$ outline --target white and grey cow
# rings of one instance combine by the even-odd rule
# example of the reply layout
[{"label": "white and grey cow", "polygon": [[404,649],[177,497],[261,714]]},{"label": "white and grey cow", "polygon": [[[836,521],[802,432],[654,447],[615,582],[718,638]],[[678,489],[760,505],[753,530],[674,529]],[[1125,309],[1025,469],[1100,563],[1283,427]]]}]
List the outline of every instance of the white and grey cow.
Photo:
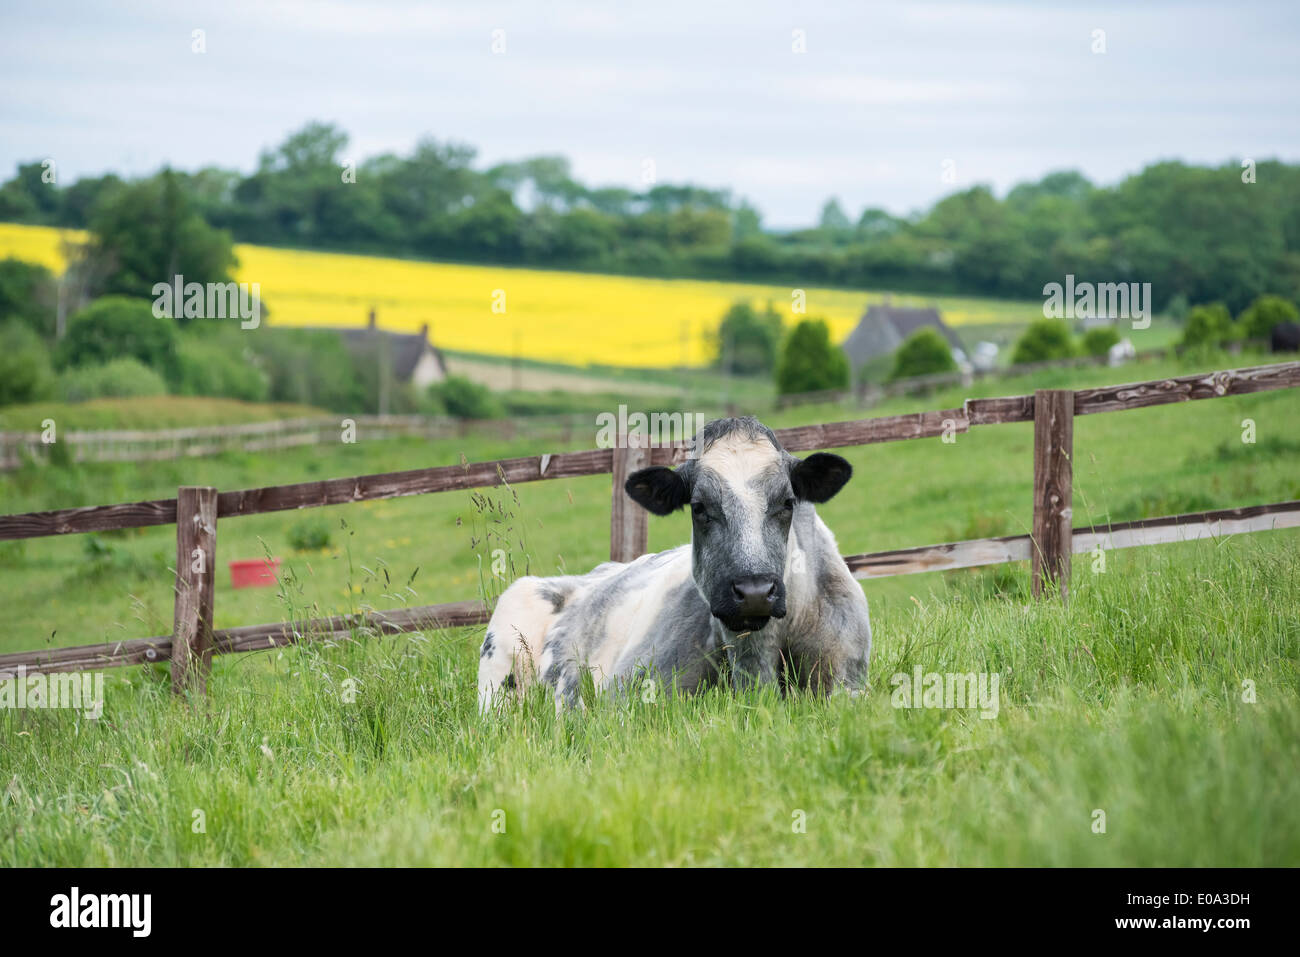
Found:
[{"label": "white and grey cow", "polygon": [[590,672],[596,688],[618,688],[649,674],[677,691],[695,692],[727,676],[737,689],[763,683],[856,693],[865,688],[871,643],[867,598],[841,558],[835,540],[813,507],[835,495],[851,477],[851,466],[839,456],[818,453],[801,460],[787,453],[770,430],[751,417],[710,421],[695,438],[691,459],[678,468],[652,467],[633,473],[624,485],[628,496],[651,512],[663,516],[689,505],[692,528],[691,543],[624,563],[608,562],[581,576],[520,578],[503,593],[488,626],[481,652],[478,685],[480,710],[487,711],[511,690],[539,680],[553,688],[558,705],[578,702],[583,671]]}]

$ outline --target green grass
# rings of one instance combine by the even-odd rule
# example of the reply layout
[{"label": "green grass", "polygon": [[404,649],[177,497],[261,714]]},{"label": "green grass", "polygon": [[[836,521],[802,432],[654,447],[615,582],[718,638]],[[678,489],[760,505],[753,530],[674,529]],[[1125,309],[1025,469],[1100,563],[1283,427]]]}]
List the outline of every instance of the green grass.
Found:
[{"label": "green grass", "polygon": [[[384,863],[1291,864],[1300,852],[1300,700],[1300,531],[1110,553],[1104,575],[1078,555],[1069,607],[1028,602],[1023,565],[865,582],[877,634],[869,698],[851,702],[709,694],[694,700],[595,702],[588,712],[557,717],[540,698],[487,725],[473,714],[478,629],[217,658],[208,701],[193,708],[171,700],[160,668],[109,671],[107,712],[97,723],[66,711],[0,711],[0,864],[355,864]],[[610,479],[602,476],[226,520],[218,530],[218,627],[476,597],[493,548],[507,548],[518,572],[584,571],[607,556]],[[1076,419],[1075,524],[1300,498],[1299,394],[1291,390]],[[1024,424],[977,429],[947,446],[937,439],[842,450],[857,472],[845,492],[821,509],[845,554],[1029,530],[1033,429]],[[0,544],[1,652],[170,633],[173,529]],[[385,442],[172,462],[29,468],[0,477],[0,510],[10,512],[172,496],[180,483],[238,488],[560,450],[542,437],[503,441],[472,436],[440,443]],[[994,721],[963,712],[890,708],[890,675],[922,670],[1000,673],[1003,706]],[[889,403],[870,415],[959,406],[961,398],[1202,372],[1168,361],[1111,369],[1064,370]],[[225,560],[277,554],[289,573],[283,589],[230,589]],[[764,416],[774,426],[860,417],[862,411],[828,404]],[[651,520],[652,549],[683,542],[688,526],[678,517]],[[319,544],[322,525],[331,540],[322,550],[295,552],[292,542]],[[1092,810],[1107,812],[1107,834],[1092,834]],[[790,832],[795,809],[807,812],[807,834]],[[1242,444],[1243,419],[1255,420],[1257,443]],[[206,834],[191,832],[193,810],[206,814]],[[356,680],[356,702],[342,701],[345,678]],[[496,809],[505,811],[506,834],[491,830]],[[1254,682],[1256,703],[1242,701],[1242,681]]]},{"label": "green grass", "polygon": [[[507,864],[1286,865],[1300,856],[1300,715],[1296,670],[1300,631],[1300,559],[1294,537],[1276,536],[1116,554],[1104,575],[1078,570],[1071,604],[1028,604],[1022,592],[995,601],[956,590],[946,599],[878,610],[870,697],[853,700],[713,692],[694,699],[595,698],[585,711],[558,716],[540,694],[486,723],[475,715],[473,684],[477,637],[466,632],[312,646],[217,661],[208,702],[191,705],[171,699],[163,676],[139,668],[110,682],[104,716],[95,722],[68,711],[0,711],[4,790],[0,792],[0,865]],[[918,667],[930,672],[997,672],[1001,682],[999,715],[986,721],[970,711],[894,709],[889,676]],[[1096,810],[1106,813],[1106,833],[1092,832]],[[1254,704],[1243,700],[1246,681],[1253,682]],[[807,832],[791,828],[801,810]]]},{"label": "green grass", "polygon": [[229,425],[304,417],[317,417],[328,414],[321,409],[286,403],[252,403],[231,399],[183,396],[161,396],[137,398],[99,399],[76,403],[48,402],[11,406],[0,409],[0,430],[41,432],[43,419],[52,418],[61,430],[148,430],[211,425]]}]

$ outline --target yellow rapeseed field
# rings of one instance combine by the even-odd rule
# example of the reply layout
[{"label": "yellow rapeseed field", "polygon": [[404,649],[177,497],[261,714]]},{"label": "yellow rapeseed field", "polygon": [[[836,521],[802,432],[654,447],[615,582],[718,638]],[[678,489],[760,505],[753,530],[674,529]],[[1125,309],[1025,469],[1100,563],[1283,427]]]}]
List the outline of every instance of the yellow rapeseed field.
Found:
[{"label": "yellow rapeseed field", "polygon": [[[381,327],[397,331],[414,331],[427,322],[434,343],[448,349],[500,356],[514,355],[577,365],[596,364],[649,367],[704,364],[712,358],[708,337],[730,304],[743,298],[759,305],[769,300],[793,322],[791,287],[705,281],[665,280],[507,267],[447,264],[355,255],[291,250],[237,244],[237,280],[258,284],[274,325],[357,326],[375,309]],[[44,264],[58,273],[63,268],[62,242],[82,238],[78,232],[0,223],[0,258],[11,256]],[[846,337],[868,304],[880,301],[884,293],[806,288],[806,315],[827,319],[836,342]],[[895,302],[934,303],[950,324],[1012,321],[1031,317],[1032,309],[1005,302],[895,296]]]}]

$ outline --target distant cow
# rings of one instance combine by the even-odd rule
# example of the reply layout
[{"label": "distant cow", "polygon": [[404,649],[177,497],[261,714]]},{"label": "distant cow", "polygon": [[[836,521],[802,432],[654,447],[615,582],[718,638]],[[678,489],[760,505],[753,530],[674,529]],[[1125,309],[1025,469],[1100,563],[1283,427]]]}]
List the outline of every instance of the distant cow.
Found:
[{"label": "distant cow", "polygon": [[486,711],[509,690],[538,679],[554,689],[557,705],[578,703],[583,672],[589,672],[596,688],[619,688],[641,675],[656,678],[669,687],[690,694],[728,675],[737,689],[757,684],[859,693],[866,685],[871,639],[867,600],[840,556],[836,541],[813,507],[835,495],[851,477],[850,464],[836,455],[815,454],[802,461],[783,450],[774,434],[753,417],[713,420],[696,436],[692,458],[676,470],[657,466],[632,473],[624,486],[629,497],[656,515],[667,515],[686,505],[691,513],[692,543],[623,563],[604,563],[586,575],[520,578],[504,592],[491,619],[481,651],[478,684],[480,710]]},{"label": "distant cow", "polygon": [[1271,331],[1270,338],[1271,352],[1293,352],[1300,351],[1300,324],[1292,321],[1286,321],[1275,325]]}]

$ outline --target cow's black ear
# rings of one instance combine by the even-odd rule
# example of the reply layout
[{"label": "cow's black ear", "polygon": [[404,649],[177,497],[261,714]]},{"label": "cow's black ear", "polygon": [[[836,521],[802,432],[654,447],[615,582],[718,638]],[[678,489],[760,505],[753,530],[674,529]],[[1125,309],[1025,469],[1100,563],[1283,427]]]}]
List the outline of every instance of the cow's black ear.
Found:
[{"label": "cow's black ear", "polygon": [[801,460],[796,459],[792,466],[790,476],[794,493],[800,500],[816,503],[826,502],[840,491],[852,476],[852,467],[844,458],[832,454],[818,453]]},{"label": "cow's black ear", "polygon": [[666,516],[681,507],[688,501],[690,492],[686,482],[679,472],[665,466],[655,466],[636,471],[629,476],[624,487],[629,497],[655,515]]}]

